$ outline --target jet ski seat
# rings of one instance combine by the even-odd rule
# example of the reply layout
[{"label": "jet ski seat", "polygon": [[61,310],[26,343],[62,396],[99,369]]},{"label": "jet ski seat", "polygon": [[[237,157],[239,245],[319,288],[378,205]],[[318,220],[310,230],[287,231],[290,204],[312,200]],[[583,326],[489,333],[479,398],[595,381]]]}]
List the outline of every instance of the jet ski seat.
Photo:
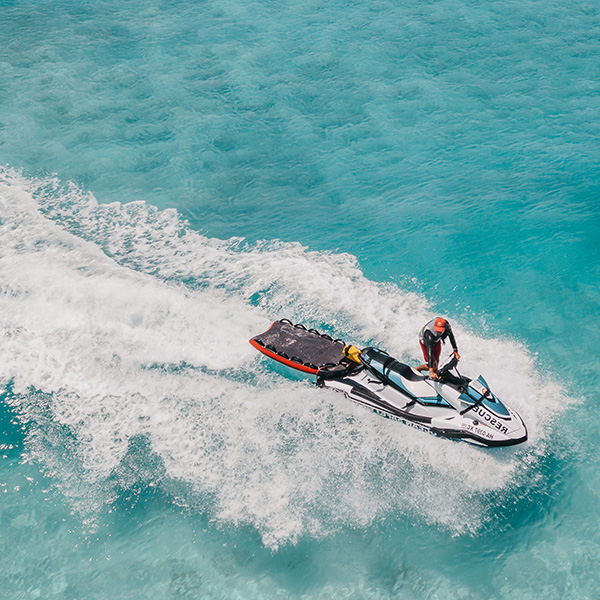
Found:
[{"label": "jet ski seat", "polygon": [[428,378],[426,376],[422,375],[414,370],[413,368],[408,365],[401,363],[397,361],[395,367],[394,365],[394,370],[398,372],[401,376],[410,381],[422,381]]}]

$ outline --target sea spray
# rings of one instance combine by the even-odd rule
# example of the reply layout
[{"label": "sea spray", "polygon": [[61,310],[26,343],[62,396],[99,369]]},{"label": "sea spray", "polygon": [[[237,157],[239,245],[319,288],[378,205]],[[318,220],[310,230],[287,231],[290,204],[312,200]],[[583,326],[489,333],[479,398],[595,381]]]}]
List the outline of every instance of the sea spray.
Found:
[{"label": "sea spray", "polygon": [[13,382],[12,402],[27,428],[25,444],[28,456],[47,468],[59,488],[88,519],[113,499],[116,473],[126,482],[123,465],[136,470],[144,462],[124,459],[133,452],[152,454],[161,466],[151,481],[169,493],[185,482],[184,503],[192,510],[204,511],[223,524],[250,525],[261,533],[264,543],[274,548],[305,536],[322,537],[343,526],[364,527],[389,515],[410,514],[458,534],[476,531],[490,514],[489,498],[528,484],[528,474],[542,455],[553,418],[568,399],[560,387],[539,375],[533,358],[522,345],[506,339],[482,339],[453,319],[467,374],[481,369],[496,392],[523,416],[531,435],[526,448],[509,452],[480,449],[443,440],[381,418],[335,394],[278,375],[246,342],[274,319],[285,315],[330,330],[359,344],[374,343],[407,360],[418,361],[416,333],[431,311],[425,298],[365,278],[354,256],[310,251],[298,244],[210,239],[194,231],[173,211],[160,211],[143,203],[102,205],[76,186],[52,179],[32,179],[6,168],[0,176],[1,314],[4,337],[0,358],[3,379]]}]

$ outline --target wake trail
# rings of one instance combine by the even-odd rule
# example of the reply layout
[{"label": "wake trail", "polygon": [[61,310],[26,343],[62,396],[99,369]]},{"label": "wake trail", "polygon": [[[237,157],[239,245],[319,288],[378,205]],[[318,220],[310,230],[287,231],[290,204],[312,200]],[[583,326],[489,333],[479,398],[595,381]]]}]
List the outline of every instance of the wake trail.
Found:
[{"label": "wake trail", "polygon": [[[52,178],[30,179],[7,167],[0,170],[0,314],[3,342],[0,348],[0,377],[11,390],[11,402],[27,427],[26,454],[43,466],[74,506],[91,518],[137,477],[174,492],[180,482],[188,489],[183,502],[223,523],[254,526],[272,548],[307,535],[322,537],[342,526],[362,527],[391,514],[411,515],[458,533],[477,530],[489,515],[488,495],[526,483],[535,456],[542,455],[552,420],[569,400],[561,388],[541,375],[526,348],[511,340],[481,338],[453,319],[466,373],[484,372],[494,391],[521,414],[529,428],[530,444],[518,452],[491,452],[440,439],[385,420],[332,393],[277,375],[247,342],[281,316],[329,331],[355,344],[375,343],[410,363],[419,360],[416,336],[421,325],[433,315],[424,297],[366,279],[352,255],[312,251],[298,244],[211,239],[191,229],[174,210],[160,211],[142,202],[103,205],[78,187]],[[143,452],[153,452],[162,466],[160,473],[145,473]],[[138,461],[128,460],[135,451],[143,453]],[[134,442],[143,438],[150,448]]]}]

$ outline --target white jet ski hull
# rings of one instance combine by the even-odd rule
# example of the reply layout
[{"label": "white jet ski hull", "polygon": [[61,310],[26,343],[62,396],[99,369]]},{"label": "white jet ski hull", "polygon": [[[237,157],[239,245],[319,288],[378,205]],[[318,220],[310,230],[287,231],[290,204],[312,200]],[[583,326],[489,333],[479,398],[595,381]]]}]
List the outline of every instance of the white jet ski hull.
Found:
[{"label": "white jet ski hull", "polygon": [[255,348],[267,356],[298,371],[316,376],[318,386],[342,392],[350,399],[386,417],[446,438],[464,440],[474,444],[490,447],[509,446],[524,443],[527,438],[527,430],[519,415],[503,403],[490,391],[489,386],[481,376],[476,381],[449,375],[447,370],[442,381],[434,381],[376,348],[355,349],[358,354],[356,363],[345,354],[343,341],[282,319],[276,322],[265,332],[249,340]]}]

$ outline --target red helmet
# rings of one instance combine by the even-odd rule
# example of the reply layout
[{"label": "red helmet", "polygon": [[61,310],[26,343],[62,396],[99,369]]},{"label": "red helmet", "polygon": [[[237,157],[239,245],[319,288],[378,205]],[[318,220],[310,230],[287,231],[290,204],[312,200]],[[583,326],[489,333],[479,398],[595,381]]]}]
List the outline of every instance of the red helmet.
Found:
[{"label": "red helmet", "polygon": [[447,323],[446,319],[439,317],[438,317],[435,322],[434,327],[434,331],[439,332],[444,332],[446,328],[447,324]]}]

